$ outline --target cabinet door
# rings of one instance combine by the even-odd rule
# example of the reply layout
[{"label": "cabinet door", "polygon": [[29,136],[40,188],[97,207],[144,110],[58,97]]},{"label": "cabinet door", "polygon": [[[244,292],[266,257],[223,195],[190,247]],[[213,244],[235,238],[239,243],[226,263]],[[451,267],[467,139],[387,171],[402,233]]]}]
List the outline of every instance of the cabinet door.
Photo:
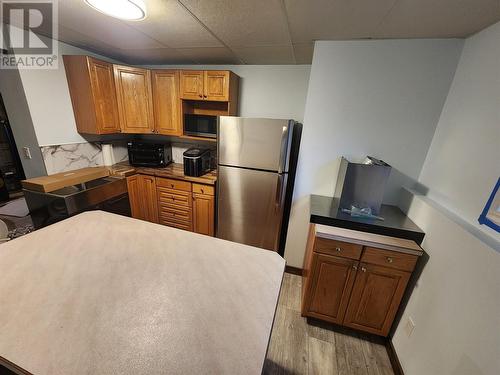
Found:
[{"label": "cabinet door", "polygon": [[134,175],[127,178],[127,185],[132,217],[141,220],[145,220],[145,214],[143,208],[143,202],[141,184],[141,180],[139,175]]},{"label": "cabinet door", "polygon": [[99,134],[120,133],[120,126],[117,103],[113,72],[113,65],[90,57],[88,62],[91,81],[93,99],[94,103],[96,119],[96,124]]},{"label": "cabinet door", "polygon": [[122,132],[127,133],[152,133],[154,129],[151,92],[151,83],[150,70],[132,67],[114,65],[115,82],[117,95],[119,116]]},{"label": "cabinet door", "polygon": [[229,101],[229,83],[230,75],[229,71],[205,71],[204,80],[204,99],[212,101]]},{"label": "cabinet door", "polygon": [[141,189],[142,193],[145,216],[145,220],[154,223],[158,223],[158,204],[157,199],[155,177],[153,176],[141,175]]},{"label": "cabinet door", "polygon": [[355,277],[358,261],[320,254],[313,253],[311,280],[305,301],[305,307],[304,311],[305,315],[322,319],[335,323],[341,324],[343,320],[353,285]]},{"label": "cabinet door", "polygon": [[183,70],[180,74],[180,95],[182,99],[195,100],[203,100],[204,71],[187,70]]},{"label": "cabinet door", "polygon": [[214,236],[214,197],[209,195],[205,195],[193,193],[193,206],[194,232],[210,236]]},{"label": "cabinet door", "polygon": [[153,101],[155,125],[155,132],[166,135],[182,135],[180,102],[179,95],[179,72],[174,70],[152,70],[152,83]]},{"label": "cabinet door", "polygon": [[360,263],[358,272],[343,325],[364,331],[384,336],[388,334],[410,276],[409,272],[364,263]]}]

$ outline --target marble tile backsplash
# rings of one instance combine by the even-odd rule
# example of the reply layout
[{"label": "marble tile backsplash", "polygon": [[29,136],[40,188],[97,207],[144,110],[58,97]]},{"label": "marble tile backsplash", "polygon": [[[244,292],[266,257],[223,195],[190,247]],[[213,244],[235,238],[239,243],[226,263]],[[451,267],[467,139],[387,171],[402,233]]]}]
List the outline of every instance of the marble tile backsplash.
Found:
[{"label": "marble tile backsplash", "polygon": [[[80,143],[61,145],[42,146],[41,150],[44,162],[47,170],[47,174],[53,174],[88,167],[104,165],[103,159],[101,143],[92,142]],[[189,142],[171,142],[172,152],[172,156],[174,163],[183,164],[183,152],[192,147],[207,148],[207,144],[200,144]],[[128,160],[128,154],[126,142],[112,142],[115,162],[119,162]],[[215,143],[209,148],[216,148]]]},{"label": "marble tile backsplash", "polygon": [[[102,148],[100,143],[80,143],[61,145],[42,146],[41,149],[43,159],[47,170],[47,174],[51,174],[88,167],[103,165],[103,161]],[[113,153],[116,162],[128,160],[126,144],[122,142],[117,143],[113,142]]]}]

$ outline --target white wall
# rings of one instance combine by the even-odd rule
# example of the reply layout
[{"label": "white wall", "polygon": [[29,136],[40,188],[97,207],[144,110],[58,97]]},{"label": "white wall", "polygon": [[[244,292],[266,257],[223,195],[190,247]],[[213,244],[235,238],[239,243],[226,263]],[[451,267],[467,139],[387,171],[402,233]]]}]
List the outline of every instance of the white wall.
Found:
[{"label": "white wall", "polygon": [[[429,258],[393,338],[393,343],[406,375],[435,374],[491,375],[500,373],[500,252],[500,235],[487,227],[477,225],[477,219],[500,173],[500,22],[467,39],[428,154],[419,181],[429,189],[427,197],[407,195],[400,207],[408,207],[408,216],[427,233],[422,245]],[[409,338],[403,330],[409,316],[415,321],[417,327]]]},{"label": "white wall", "polygon": [[463,42],[452,40],[397,40],[316,42],[307,97],[301,151],[285,257],[290,265],[301,267],[304,253],[309,215],[308,206],[308,194],[333,195],[339,157],[343,155],[354,160],[370,155],[383,159],[393,166],[385,199],[385,203],[396,203],[401,185],[412,186],[418,178],[447,94],[451,83]]},{"label": "white wall", "polygon": [[103,57],[58,41],[58,54],[59,58],[58,69],[50,70],[46,69],[42,70],[19,70],[36,135],[40,146],[55,145],[70,143],[87,142],[84,138],[77,133],[75,121],[65,73],[64,65],[62,59],[62,54],[83,54],[95,56],[103,59]]},{"label": "white wall", "polygon": [[500,22],[467,39],[459,63],[430,148],[419,179],[421,184],[429,189],[427,195],[455,213],[477,229],[500,240],[500,235],[491,228],[479,224],[477,220],[500,175]]},{"label": "white wall", "polygon": [[208,65],[204,66],[196,65],[163,65],[161,66],[151,66],[152,68],[211,69],[230,70],[237,74],[240,78],[239,115],[243,117],[261,117],[294,119],[300,122],[304,120],[304,112],[311,65]]},{"label": "white wall", "polygon": [[[412,201],[407,214],[426,234],[422,247],[430,257],[411,296],[392,341],[404,371],[405,375],[492,375],[500,373],[500,301],[499,297],[500,285],[500,254],[495,251],[452,220],[428,198],[407,193],[406,200]],[[412,334],[409,338],[403,329],[410,315],[416,326]]]}]

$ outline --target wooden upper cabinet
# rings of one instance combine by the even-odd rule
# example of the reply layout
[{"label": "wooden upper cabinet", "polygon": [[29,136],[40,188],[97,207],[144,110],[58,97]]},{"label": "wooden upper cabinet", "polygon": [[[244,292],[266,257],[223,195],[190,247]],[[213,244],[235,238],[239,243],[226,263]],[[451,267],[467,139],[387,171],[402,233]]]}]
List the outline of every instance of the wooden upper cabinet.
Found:
[{"label": "wooden upper cabinet", "polygon": [[65,55],[63,58],[74,114],[78,132],[86,134],[107,134],[120,132],[120,126],[113,70],[113,65],[109,63],[87,56],[75,55]]},{"label": "wooden upper cabinet", "polygon": [[229,101],[229,91],[230,71],[205,71],[204,80],[204,99],[212,101]]},{"label": "wooden upper cabinet", "polygon": [[155,125],[155,132],[166,135],[182,135],[181,108],[179,94],[179,72],[175,70],[152,70],[152,85],[153,101]]},{"label": "wooden upper cabinet", "polygon": [[308,297],[305,299],[302,314],[326,320],[334,323],[341,324],[343,320],[348,304],[355,277],[358,262],[354,260],[314,253],[312,260],[313,264],[312,269],[311,281],[309,286]]},{"label": "wooden upper cabinet", "polygon": [[153,108],[151,89],[151,74],[150,70],[128,66],[114,65],[114,74],[115,78],[116,94],[118,102],[118,109],[122,133],[152,133],[154,129]]},{"label": "wooden upper cabinet", "polygon": [[353,288],[351,297],[344,321],[344,325],[349,327],[384,336],[388,334],[397,311],[411,273],[403,271],[366,263],[360,263],[355,283]]},{"label": "wooden upper cabinet", "polygon": [[204,86],[204,71],[186,70],[182,70],[180,74],[180,94],[182,99],[195,100],[203,100]]},{"label": "wooden upper cabinet", "polygon": [[217,70],[199,71],[183,70],[181,73],[180,95],[182,99],[193,100],[219,101],[224,102],[237,102],[238,89],[239,81],[239,77],[230,71],[215,71]]}]

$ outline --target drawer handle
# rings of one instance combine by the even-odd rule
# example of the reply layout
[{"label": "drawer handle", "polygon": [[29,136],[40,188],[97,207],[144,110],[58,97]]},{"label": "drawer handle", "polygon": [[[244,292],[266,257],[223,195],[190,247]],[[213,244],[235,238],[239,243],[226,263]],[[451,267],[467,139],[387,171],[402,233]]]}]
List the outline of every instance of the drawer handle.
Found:
[{"label": "drawer handle", "polygon": [[365,267],[361,267],[361,271],[364,272],[368,271],[367,270]]},{"label": "drawer handle", "polygon": [[337,252],[341,252],[341,248],[340,247],[336,247],[336,250]]},{"label": "drawer handle", "polygon": [[204,192],[204,190],[202,188],[201,191],[202,195]]},{"label": "drawer handle", "polygon": [[393,258],[391,257],[387,257],[386,259],[388,263],[393,263]]},{"label": "drawer handle", "polygon": [[174,184],[171,184],[171,188],[174,188]]}]

